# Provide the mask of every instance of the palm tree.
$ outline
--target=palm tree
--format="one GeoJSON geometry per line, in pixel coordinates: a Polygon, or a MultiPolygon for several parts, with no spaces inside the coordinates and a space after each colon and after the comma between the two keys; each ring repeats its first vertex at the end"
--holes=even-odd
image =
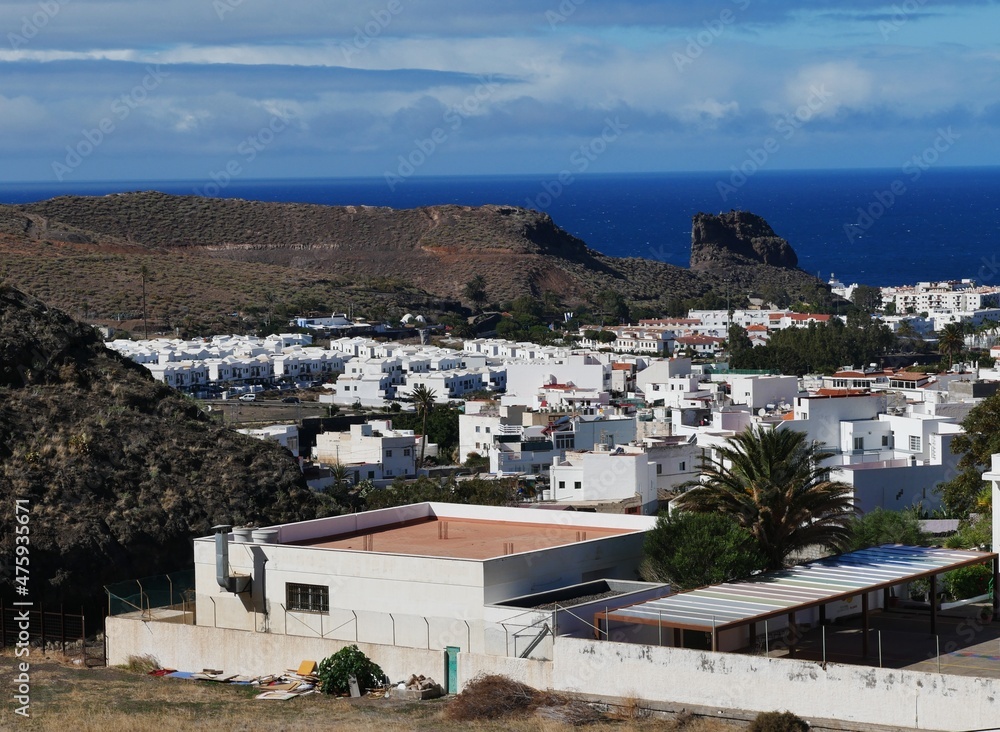
{"type": "Polygon", "coordinates": [[[808,443],[806,434],[790,430],[764,430],[751,428],[729,439],[729,444],[718,449],[719,460],[703,454],[700,463],[702,479],[688,484],[693,487],[674,502],[677,509],[696,512],[724,513],[731,516],[754,536],[767,560],[766,570],[781,569],[792,552],[815,544],[841,548],[851,535],[850,524],[855,513],[851,485],[830,481],[820,463],[831,455],[808,443]]]}
{"type": "Polygon", "coordinates": [[[463,291],[466,298],[471,301],[477,310],[481,310],[488,299],[485,279],[481,274],[477,274],[470,280],[466,283],[463,291]]]}
{"type": "Polygon", "coordinates": [[[964,337],[964,327],[959,323],[948,323],[940,333],[938,343],[938,351],[943,355],[948,355],[948,360],[949,368],[952,366],[955,355],[960,354],[964,348],[965,344],[964,337]]]}
{"type": "Polygon", "coordinates": [[[413,401],[418,412],[420,413],[422,422],[420,455],[418,467],[422,467],[424,460],[424,453],[427,441],[426,432],[427,422],[428,416],[435,404],[436,393],[433,389],[429,389],[424,384],[419,384],[413,388],[409,396],[413,401]]]}

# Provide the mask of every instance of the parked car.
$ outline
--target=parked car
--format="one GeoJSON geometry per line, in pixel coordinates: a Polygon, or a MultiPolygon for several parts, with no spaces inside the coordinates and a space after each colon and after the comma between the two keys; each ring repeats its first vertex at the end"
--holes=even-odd
{"type": "Polygon", "coordinates": [[[252,401],[256,401],[256,393],[248,393],[247,394],[243,394],[238,397],[239,400],[248,402],[252,401]]]}
{"type": "Polygon", "coordinates": [[[293,396],[289,396],[288,397],[284,397],[281,401],[288,404],[300,404],[300,398],[293,396]]]}

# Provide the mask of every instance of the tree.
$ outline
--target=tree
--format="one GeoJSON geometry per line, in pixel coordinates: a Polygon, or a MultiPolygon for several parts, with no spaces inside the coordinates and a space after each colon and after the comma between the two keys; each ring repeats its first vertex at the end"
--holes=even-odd
{"type": "Polygon", "coordinates": [[[488,300],[485,278],[481,275],[477,274],[464,285],[464,294],[467,299],[472,302],[477,310],[482,310],[483,306],[488,300]]]}
{"type": "Polygon", "coordinates": [[[951,445],[952,452],[961,456],[957,464],[958,475],[938,487],[945,507],[950,515],[964,519],[977,508],[979,495],[986,485],[982,479],[982,474],[991,464],[991,456],[995,453],[1000,453],[1000,394],[995,394],[984,399],[972,409],[962,422],[963,432],[954,436],[951,445]]]}
{"type": "Polygon", "coordinates": [[[822,462],[831,455],[808,443],[806,434],[786,429],[766,430],[749,427],[718,449],[718,460],[707,453],[700,458],[701,481],[689,482],[690,489],[673,503],[679,510],[729,515],[753,535],[766,559],[766,570],[782,569],[788,556],[795,551],[816,544],[840,549],[850,537],[850,521],[855,512],[849,484],[829,480],[822,462]]]}
{"type": "Polygon", "coordinates": [[[766,560],[750,532],[738,525],[733,518],[719,513],[694,513],[675,511],[673,515],[661,513],[653,530],[648,533],[644,543],[644,553],[647,561],[649,580],[667,582],[677,589],[685,590],[747,577],[763,568],[766,560]]]}
{"type": "Polygon", "coordinates": [[[421,444],[419,462],[418,467],[422,467],[424,462],[424,456],[427,439],[427,421],[429,416],[435,405],[436,392],[432,389],[428,389],[424,384],[419,384],[411,391],[410,396],[413,401],[420,416],[422,425],[421,432],[421,444]]]}
{"type": "Polygon", "coordinates": [[[327,694],[343,694],[348,692],[350,687],[350,678],[354,677],[363,691],[382,687],[388,680],[383,670],[353,644],[343,648],[321,661],[318,667],[317,674],[320,679],[322,691],[327,694]]]}
{"type": "Polygon", "coordinates": [[[854,290],[851,296],[851,302],[859,309],[867,313],[872,313],[881,309],[882,305],[882,297],[880,288],[867,285],[858,285],[854,290]]]}
{"type": "Polygon", "coordinates": [[[963,327],[958,323],[948,323],[940,333],[938,343],[938,351],[943,355],[947,355],[949,367],[953,364],[955,355],[960,355],[965,345],[963,327]]]}
{"type": "Polygon", "coordinates": [[[917,511],[913,509],[898,511],[885,510],[879,507],[870,512],[852,520],[850,527],[852,533],[846,548],[852,551],[888,544],[921,545],[926,543],[928,536],[921,527],[917,511]]]}
{"type": "Polygon", "coordinates": [[[728,354],[741,353],[751,350],[753,345],[745,329],[737,324],[731,324],[728,330],[727,348],[728,354]]]}

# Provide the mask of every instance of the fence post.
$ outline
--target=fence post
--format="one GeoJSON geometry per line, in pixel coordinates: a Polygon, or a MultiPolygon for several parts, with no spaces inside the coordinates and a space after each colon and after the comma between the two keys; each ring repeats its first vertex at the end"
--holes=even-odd
{"type": "Polygon", "coordinates": [[[882,644],[881,633],[881,629],[878,632],[878,640],[879,662],[879,667],[881,668],[883,667],[882,644]]]}
{"type": "Polygon", "coordinates": [[[6,648],[6,610],[1,597],[0,599],[0,648],[6,648]]]}
{"type": "Polygon", "coordinates": [[[40,622],[40,626],[41,646],[44,654],[46,644],[45,635],[45,614],[44,605],[41,605],[39,611],[40,622]]]}
{"type": "Polygon", "coordinates": [[[825,630],[826,626],[822,624],[821,628],[822,638],[822,659],[824,666],[826,663],[826,634],[825,630]]]}
{"type": "Polygon", "coordinates": [[[937,635],[935,635],[936,646],[937,662],[938,673],[940,674],[941,670],[940,644],[940,637],[937,635]]]}
{"type": "Polygon", "coordinates": [[[60,607],[60,640],[62,653],[65,654],[66,648],[65,623],[65,615],[64,606],[61,602],[60,607]]]}

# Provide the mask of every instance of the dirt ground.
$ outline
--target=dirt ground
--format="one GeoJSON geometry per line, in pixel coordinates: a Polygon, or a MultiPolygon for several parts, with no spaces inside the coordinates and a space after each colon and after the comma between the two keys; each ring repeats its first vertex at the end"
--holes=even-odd
{"type": "MultiPolygon", "coordinates": [[[[14,687],[5,683],[7,692],[0,710],[0,730],[72,730],[76,732],[184,732],[190,730],[239,730],[243,732],[314,732],[319,729],[348,732],[397,732],[420,730],[502,732],[557,732],[574,729],[567,724],[537,717],[475,723],[451,721],[445,715],[449,699],[418,702],[366,698],[351,700],[313,694],[286,701],[265,701],[252,698],[260,691],[253,687],[154,677],[120,668],[83,668],[53,653],[45,657],[35,649],[30,656],[30,719],[15,714],[14,687]]],[[[655,719],[634,711],[585,727],[594,732],[653,732],[679,730],[686,732],[734,732],[742,727],[709,719],[655,719]]],[[[13,679],[16,660],[8,650],[0,659],[3,679],[13,679]]]]}

